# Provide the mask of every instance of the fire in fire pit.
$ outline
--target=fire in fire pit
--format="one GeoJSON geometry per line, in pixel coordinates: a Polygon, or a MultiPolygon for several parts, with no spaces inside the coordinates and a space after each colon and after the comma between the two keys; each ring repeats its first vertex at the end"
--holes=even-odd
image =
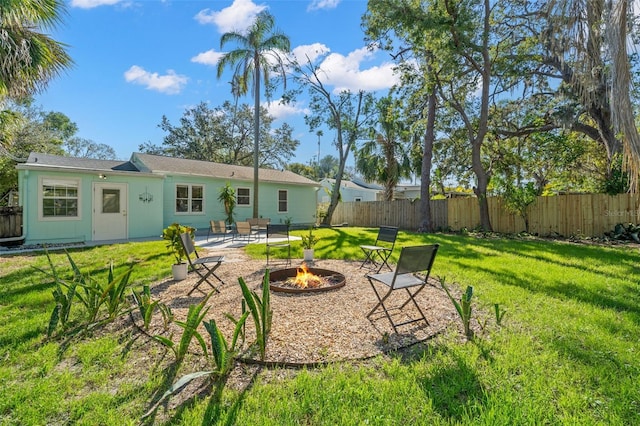
{"type": "Polygon", "coordinates": [[[274,271],[270,273],[270,288],[275,291],[294,293],[313,292],[318,292],[331,290],[339,288],[345,285],[345,278],[342,274],[329,270],[314,268],[308,268],[304,262],[299,268],[291,268],[274,271]]]}

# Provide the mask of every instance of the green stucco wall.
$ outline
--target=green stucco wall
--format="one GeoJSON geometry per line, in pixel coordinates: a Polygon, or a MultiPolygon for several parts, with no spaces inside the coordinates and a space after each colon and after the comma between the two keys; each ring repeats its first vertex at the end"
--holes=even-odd
{"type": "MultiPolygon", "coordinates": [[[[93,200],[92,195],[94,182],[105,182],[98,177],[98,172],[62,172],[43,170],[19,170],[20,203],[23,207],[23,229],[26,244],[43,243],[76,242],[92,241],[93,200]],[[52,219],[48,218],[44,220],[39,217],[39,186],[42,178],[61,179],[79,179],[79,218],[52,219]]],[[[109,174],[108,183],[127,183],[128,204],[127,221],[128,238],[158,237],[162,234],[163,225],[162,210],[163,202],[162,179],[146,176],[140,176],[109,174]],[[141,194],[153,194],[153,201],[144,203],[140,198],[141,194]]]]}

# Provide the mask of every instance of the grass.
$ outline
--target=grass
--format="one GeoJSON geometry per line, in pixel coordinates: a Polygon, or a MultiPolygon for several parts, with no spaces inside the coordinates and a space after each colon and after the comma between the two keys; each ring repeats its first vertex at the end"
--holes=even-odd
{"type": "MultiPolygon", "coordinates": [[[[638,281],[639,250],[626,247],[605,247],[536,240],[491,238],[443,234],[425,235],[401,232],[396,246],[437,243],[441,245],[433,272],[458,290],[473,285],[475,317],[488,323],[485,333],[472,342],[464,343],[456,327],[425,346],[414,347],[408,352],[361,363],[344,363],[317,369],[275,374],[264,371],[257,374],[251,386],[244,390],[225,388],[219,405],[205,393],[189,399],[175,409],[160,414],[154,421],[158,424],[360,425],[365,424],[544,424],[617,425],[640,424],[640,341],[640,285],[638,281]],[[496,325],[492,307],[496,303],[508,311],[500,328],[496,325]]],[[[65,347],[59,340],[45,340],[46,324],[53,305],[51,280],[31,267],[46,268],[46,259],[41,252],[25,256],[0,257],[0,398],[0,424],[112,424],[137,424],[161,386],[167,359],[162,348],[136,334],[132,329],[102,329],[65,347]]],[[[162,241],[73,250],[72,257],[82,269],[106,274],[110,258],[122,269],[128,261],[138,261],[131,279],[142,285],[169,276],[171,260],[162,241]]],[[[375,241],[376,229],[338,228],[313,231],[321,240],[315,247],[315,258],[361,259],[360,244],[375,241]]],[[[250,245],[246,252],[255,257],[264,257],[264,245],[250,245]]],[[[57,253],[52,257],[58,267],[69,269],[64,254],[57,253]]],[[[198,358],[188,357],[184,364],[199,370],[198,358]]],[[[293,257],[302,258],[300,242],[294,242],[293,257]]]]}

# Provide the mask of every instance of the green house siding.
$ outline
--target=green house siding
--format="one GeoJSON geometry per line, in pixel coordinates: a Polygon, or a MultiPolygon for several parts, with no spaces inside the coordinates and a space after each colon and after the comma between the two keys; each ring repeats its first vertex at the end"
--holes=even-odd
{"type": "MultiPolygon", "coordinates": [[[[19,170],[20,203],[23,207],[23,230],[26,244],[77,242],[93,241],[93,194],[94,184],[106,182],[98,177],[98,173],[88,171],[60,172],[48,170],[19,170]],[[43,179],[78,182],[78,216],[55,218],[42,216],[41,186],[43,179]]],[[[162,210],[158,207],[162,206],[162,180],[148,177],[120,176],[114,174],[108,177],[108,183],[127,185],[127,210],[126,215],[128,238],[136,238],[160,235],[162,231],[162,210]]]]}
{"type": "MultiPolygon", "coordinates": [[[[129,161],[76,158],[37,153],[31,153],[26,163],[18,165],[20,203],[23,207],[23,230],[26,243],[49,243],[99,241],[138,238],[160,238],[163,228],[176,222],[204,231],[208,229],[210,220],[226,220],[223,204],[217,199],[221,189],[228,183],[235,189],[248,188],[249,205],[236,205],[234,220],[243,221],[253,216],[253,170],[249,167],[134,153],[129,161]]],[[[259,215],[276,223],[290,222],[295,225],[308,225],[315,222],[317,183],[292,172],[260,168],[259,215]]]]}
{"type": "MultiPolygon", "coordinates": [[[[228,181],[237,192],[237,188],[248,188],[253,192],[253,186],[252,182],[188,176],[171,175],[166,177],[164,183],[164,227],[174,222],[200,229],[208,229],[210,220],[226,220],[223,204],[218,200],[218,194],[228,181]],[[202,212],[176,213],[176,185],[200,185],[204,187],[204,207],[202,212]]],[[[259,202],[260,216],[264,218],[270,218],[273,223],[283,223],[290,218],[293,224],[310,224],[315,223],[316,204],[316,192],[314,187],[282,183],[260,183],[259,202]],[[288,212],[278,212],[278,193],[281,189],[287,191],[288,199],[288,212]]],[[[249,205],[237,205],[234,210],[234,220],[243,221],[253,216],[252,192],[249,205]]]]}
{"type": "Polygon", "coordinates": [[[226,216],[222,205],[218,200],[218,194],[220,189],[225,185],[225,181],[219,179],[193,176],[171,175],[164,178],[164,188],[163,221],[165,227],[176,222],[199,229],[207,229],[209,225],[209,220],[224,220],[226,216]],[[177,185],[202,186],[204,190],[203,211],[199,212],[180,213],[176,212],[176,191],[177,185]]]}

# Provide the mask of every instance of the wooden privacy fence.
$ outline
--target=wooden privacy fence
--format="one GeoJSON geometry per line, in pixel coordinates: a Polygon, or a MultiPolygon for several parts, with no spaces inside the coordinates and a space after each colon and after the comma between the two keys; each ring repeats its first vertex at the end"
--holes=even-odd
{"type": "Polygon", "coordinates": [[[0,206],[0,239],[3,238],[18,237],[22,235],[22,207],[12,207],[0,206]]]}
{"type": "MultiPolygon", "coordinates": [[[[580,194],[537,197],[536,202],[528,208],[529,233],[545,236],[551,235],[572,236],[588,236],[601,237],[604,233],[612,230],[617,223],[640,223],[640,199],[638,194],[622,194],[611,196],[604,194],[580,194]]],[[[340,203],[332,219],[333,224],[347,223],[352,226],[375,227],[382,225],[398,226],[403,229],[414,230],[418,228],[419,220],[419,201],[396,200],[389,202],[356,202],[340,203]]],[[[464,228],[473,229],[479,225],[479,211],[477,197],[431,200],[432,223],[435,229],[446,229],[459,230],[464,228]]],[[[494,231],[504,233],[517,233],[525,230],[524,222],[521,216],[507,212],[501,197],[488,197],[490,219],[494,231]]]]}

